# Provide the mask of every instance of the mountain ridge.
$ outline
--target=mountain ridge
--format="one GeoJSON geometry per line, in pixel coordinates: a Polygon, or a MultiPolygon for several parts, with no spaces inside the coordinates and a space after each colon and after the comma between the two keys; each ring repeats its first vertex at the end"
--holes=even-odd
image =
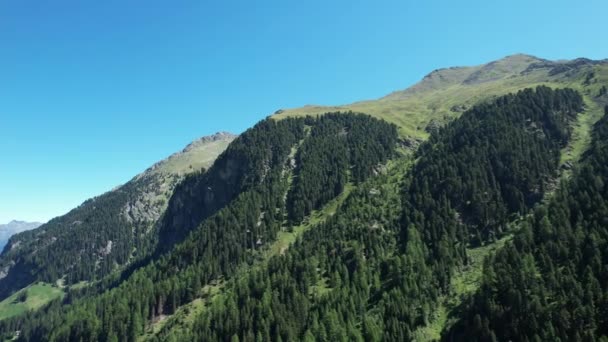
{"type": "Polygon", "coordinates": [[[54,283],[58,279],[67,284],[80,281],[97,279],[122,268],[126,265],[145,256],[156,242],[155,225],[163,213],[175,187],[186,175],[203,170],[211,165],[216,158],[236,136],[232,134],[223,132],[200,138],[192,142],[183,149],[156,163],[124,184],[104,193],[89,199],[67,213],[54,218],[33,230],[26,231],[12,236],[0,257],[0,286],[0,298],[4,298],[16,290],[38,280],[54,283]],[[53,254],[60,251],[63,259],[59,261],[56,254],[54,258],[42,258],[38,255],[53,254]],[[78,243],[70,242],[79,234],[89,236],[78,243]]]}
{"type": "MultiPolygon", "coordinates": [[[[450,67],[437,69],[429,73],[418,82],[403,90],[398,90],[377,99],[358,101],[350,104],[325,106],[319,105],[308,105],[301,107],[277,110],[272,117],[279,120],[283,118],[322,114],[326,112],[341,111],[362,112],[395,124],[400,128],[400,135],[405,139],[425,140],[430,136],[426,128],[432,122],[442,125],[458,117],[466,109],[477,103],[526,88],[541,85],[553,87],[562,87],[581,83],[590,73],[594,73],[594,81],[589,92],[598,92],[601,84],[608,81],[608,59],[594,60],[583,58],[560,61],[553,61],[525,54],[515,54],[488,63],[475,66],[450,67]]],[[[583,94],[593,97],[597,94],[583,94]]]]}
{"type": "Polygon", "coordinates": [[[489,73],[497,72],[496,78],[489,78],[485,81],[495,81],[505,76],[513,75],[522,72],[531,64],[546,61],[548,60],[525,54],[513,54],[488,63],[472,66],[457,66],[437,69],[426,75],[420,81],[409,87],[403,90],[398,90],[380,99],[397,99],[414,95],[418,93],[434,89],[436,87],[443,87],[454,84],[472,85],[477,83],[480,78],[487,77],[489,73]]]}
{"type": "Polygon", "coordinates": [[[8,241],[11,236],[22,231],[34,229],[38,227],[44,223],[38,222],[30,222],[18,220],[12,220],[6,224],[0,224],[0,253],[1,253],[8,241]]]}

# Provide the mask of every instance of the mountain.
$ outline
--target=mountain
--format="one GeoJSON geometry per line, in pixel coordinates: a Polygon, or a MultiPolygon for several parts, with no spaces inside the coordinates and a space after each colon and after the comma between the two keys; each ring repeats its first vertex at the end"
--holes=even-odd
{"type": "Polygon", "coordinates": [[[581,58],[569,61],[551,61],[527,55],[517,54],[482,65],[470,67],[456,67],[434,70],[416,84],[404,90],[394,92],[377,100],[363,101],[341,106],[321,106],[311,105],[300,108],[278,110],[273,117],[278,118],[321,114],[330,111],[346,111],[363,112],[395,124],[399,127],[401,135],[410,139],[419,140],[427,139],[429,134],[428,129],[435,125],[441,125],[460,116],[463,111],[475,104],[508,93],[543,84],[555,87],[563,87],[569,85],[581,85],[592,71],[595,77],[589,80],[590,84],[582,91],[592,99],[599,93],[602,79],[606,78],[606,68],[608,60],[597,61],[581,58]]]}
{"type": "Polygon", "coordinates": [[[98,280],[111,273],[122,270],[127,265],[148,256],[153,250],[158,240],[156,223],[162,215],[169,199],[176,185],[189,174],[200,172],[211,165],[216,158],[236,136],[224,131],[195,141],[182,150],[157,163],[125,184],[97,197],[88,200],[65,215],[53,219],[36,229],[14,235],[9,241],[5,250],[0,257],[0,298],[4,298],[14,292],[36,281],[68,285],[84,281],[98,280]]]}
{"type": "MultiPolygon", "coordinates": [[[[35,277],[50,283],[62,278],[68,285],[63,296],[50,301],[43,309],[0,320],[0,337],[22,341],[290,341],[294,340],[387,341],[558,341],[600,341],[608,338],[608,222],[607,156],[608,136],[608,61],[550,61],[526,55],[516,55],[483,65],[435,70],[414,86],[379,99],[332,107],[311,106],[278,111],[234,139],[205,172],[192,172],[179,180],[152,228],[133,230],[144,239],[127,240],[126,245],[144,251],[127,263],[123,272],[110,272],[105,260],[119,260],[114,237],[97,240],[91,249],[104,256],[71,263],[68,279],[52,269],[67,263],[40,262],[49,258],[37,251],[30,253],[35,277]],[[97,269],[75,270],[82,262],[97,269]]],[[[54,250],[53,258],[71,260],[60,252],[65,248],[74,254],[92,244],[90,238],[74,233],[69,245],[54,250]]],[[[28,300],[33,288],[20,289],[31,281],[17,285],[9,301],[28,300]]],[[[94,208],[113,208],[110,201],[98,204],[94,208]]],[[[5,277],[5,285],[10,286],[20,279],[5,277]]],[[[106,214],[90,216],[102,221],[106,214]]],[[[87,232],[104,232],[97,226],[87,232]]]]}
{"type": "Polygon", "coordinates": [[[0,250],[2,250],[8,241],[11,236],[17,233],[28,230],[34,229],[42,225],[42,223],[36,222],[29,222],[13,220],[6,224],[0,224],[0,250]]]}

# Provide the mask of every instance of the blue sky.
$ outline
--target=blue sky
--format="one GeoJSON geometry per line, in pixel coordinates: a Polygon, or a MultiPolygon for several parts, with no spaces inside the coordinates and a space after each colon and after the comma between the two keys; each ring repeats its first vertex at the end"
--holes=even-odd
{"type": "Polygon", "coordinates": [[[0,3],[0,223],[15,219],[44,221],[68,211],[85,199],[111,189],[200,136],[223,130],[239,133],[277,109],[313,104],[341,104],[378,97],[410,85],[435,68],[459,65],[475,65],[520,52],[551,59],[586,57],[597,59],[608,58],[608,46],[605,42],[607,4],[606,0],[570,1],[357,1],[163,1],[9,0],[0,3]]]}

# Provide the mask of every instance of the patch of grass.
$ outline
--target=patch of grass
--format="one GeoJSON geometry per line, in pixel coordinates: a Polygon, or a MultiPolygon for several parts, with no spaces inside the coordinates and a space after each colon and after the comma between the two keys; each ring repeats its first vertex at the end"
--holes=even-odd
{"type": "Polygon", "coordinates": [[[355,186],[348,182],[345,187],[343,192],[319,210],[315,210],[306,218],[302,224],[293,227],[291,231],[284,230],[279,232],[276,239],[267,249],[264,253],[264,259],[268,259],[274,255],[283,254],[293,242],[306,231],[312,227],[324,221],[329,217],[334,215],[340,204],[346,199],[355,186]]]}
{"type": "Polygon", "coordinates": [[[469,107],[481,101],[485,101],[494,97],[526,88],[548,83],[537,81],[531,82],[527,79],[517,82],[507,79],[505,80],[469,86],[464,86],[459,84],[440,89],[435,89],[431,92],[423,92],[404,98],[394,98],[388,97],[377,100],[360,102],[344,106],[330,107],[315,106],[286,110],[275,117],[280,118],[294,116],[313,115],[320,114],[330,111],[347,111],[362,112],[395,124],[399,127],[399,132],[401,136],[424,139],[429,136],[425,129],[429,122],[433,120],[444,123],[460,116],[461,111],[452,110],[459,106],[469,107]]]}
{"type": "Polygon", "coordinates": [[[591,139],[591,131],[593,126],[603,115],[603,108],[589,96],[585,96],[585,103],[587,107],[584,112],[579,115],[576,122],[573,127],[573,133],[569,145],[562,151],[561,158],[561,164],[570,163],[577,163],[584,152],[589,146],[591,139]]]}
{"type": "Polygon", "coordinates": [[[19,315],[31,310],[36,310],[54,299],[63,297],[65,293],[59,288],[50,284],[40,282],[29,286],[15,293],[1,302],[0,303],[0,320],[19,315]]]}
{"type": "Polygon", "coordinates": [[[90,285],[90,282],[86,281],[81,281],[77,283],[70,286],[70,289],[75,290],[83,289],[84,288],[90,285]]]}

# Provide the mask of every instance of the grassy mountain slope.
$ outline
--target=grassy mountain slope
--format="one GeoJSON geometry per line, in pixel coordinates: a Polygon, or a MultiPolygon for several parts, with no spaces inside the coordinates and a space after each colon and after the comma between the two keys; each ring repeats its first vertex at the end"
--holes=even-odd
{"type": "Polygon", "coordinates": [[[207,169],[212,165],[215,160],[237,136],[228,132],[219,132],[213,135],[202,137],[194,141],[185,147],[182,151],[175,153],[167,158],[157,163],[135,178],[143,177],[149,174],[166,174],[170,175],[174,174],[181,175],[189,174],[194,170],[207,169]]]}
{"type": "Polygon", "coordinates": [[[16,291],[36,281],[44,281],[48,283],[71,284],[84,280],[88,281],[95,280],[122,268],[132,261],[143,257],[150,252],[156,239],[154,232],[156,222],[164,211],[175,186],[188,174],[210,166],[216,158],[236,136],[226,133],[220,133],[199,139],[188,146],[183,150],[158,163],[120,187],[85,202],[65,215],[53,219],[39,228],[13,236],[0,258],[0,298],[4,298],[16,291]]]}
{"type": "Polygon", "coordinates": [[[513,55],[487,64],[471,67],[457,67],[435,70],[423,78],[420,82],[405,90],[395,92],[377,100],[356,102],[352,104],[336,106],[307,106],[300,108],[279,110],[273,117],[278,118],[320,114],[330,111],[348,111],[363,112],[395,124],[399,127],[402,136],[415,139],[426,139],[429,135],[426,129],[431,122],[441,125],[457,117],[466,109],[477,103],[528,87],[534,87],[538,85],[547,85],[553,87],[570,87],[580,91],[591,99],[596,97],[601,87],[608,82],[608,61],[592,61],[584,59],[554,62],[527,55],[513,55]],[[594,74],[587,84],[583,84],[590,72],[594,74]]]}
{"type": "Polygon", "coordinates": [[[28,286],[16,292],[2,301],[0,303],[0,320],[10,317],[22,314],[30,310],[36,310],[54,299],[62,297],[64,293],[59,287],[43,283],[36,283],[28,286]]]}

